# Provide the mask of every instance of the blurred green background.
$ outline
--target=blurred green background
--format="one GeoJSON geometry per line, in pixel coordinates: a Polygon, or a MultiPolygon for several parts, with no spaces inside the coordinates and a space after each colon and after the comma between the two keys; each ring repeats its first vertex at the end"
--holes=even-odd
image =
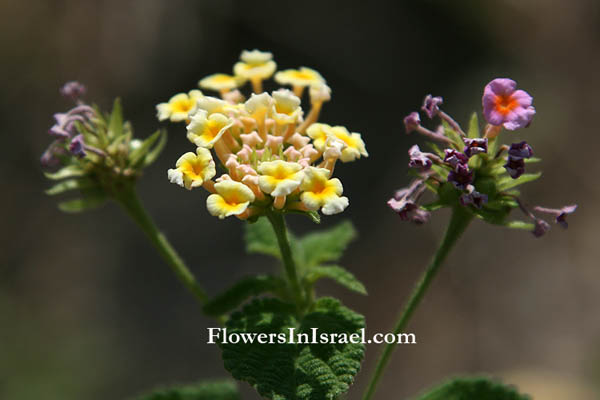
{"type": "MultiPolygon", "coordinates": [[[[88,97],[107,109],[115,96],[122,96],[126,115],[141,137],[157,129],[154,106],[174,94],[194,88],[199,78],[214,72],[229,72],[242,49],[271,50],[281,69],[305,65],[319,70],[333,89],[333,100],[325,106],[321,119],[362,133],[371,157],[336,169],[352,205],[343,215],[323,219],[326,227],[349,217],[362,234],[342,262],[365,283],[371,295],[363,298],[333,286],[321,285],[321,293],[332,293],[367,317],[368,332],[388,332],[399,309],[440,238],[448,214],[435,212],[430,223],[419,228],[402,222],[384,204],[394,190],[407,184],[407,148],[422,138],[405,135],[400,118],[419,107],[426,93],[444,96],[446,110],[465,125],[472,110],[479,111],[483,86],[494,77],[511,77],[533,96],[537,114],[531,127],[514,135],[516,141],[526,138],[542,161],[543,178],[523,189],[526,202],[556,207],[575,202],[580,206],[567,233],[556,228],[540,241],[525,233],[474,223],[452,254],[410,326],[420,344],[399,347],[382,383],[378,399],[407,397],[451,374],[487,372],[543,399],[600,399],[600,284],[598,226],[598,94],[600,90],[600,3],[594,0],[565,2],[534,0],[475,1],[299,2],[262,1],[35,1],[0,0],[0,116],[2,123],[0,229],[0,400],[122,399],[160,384],[226,376],[217,346],[207,344],[206,328],[216,324],[200,314],[193,298],[185,292],[133,223],[114,204],[83,215],[62,215],[43,191],[49,185],[39,169],[39,156],[51,140],[46,133],[52,122],[52,114],[70,106],[58,94],[59,85],[74,78],[88,84],[88,97]]],[[[146,206],[212,295],[244,275],[275,268],[271,260],[243,254],[242,223],[233,218],[221,221],[208,215],[203,191],[188,192],[167,182],[166,171],[189,146],[182,126],[171,125],[168,148],[139,183],[146,206]]],[[[381,347],[373,344],[348,399],[359,399],[381,347]]],[[[291,228],[301,232],[313,228],[310,222],[299,217],[290,219],[291,228]]],[[[243,383],[244,399],[259,397],[243,383]]]]}

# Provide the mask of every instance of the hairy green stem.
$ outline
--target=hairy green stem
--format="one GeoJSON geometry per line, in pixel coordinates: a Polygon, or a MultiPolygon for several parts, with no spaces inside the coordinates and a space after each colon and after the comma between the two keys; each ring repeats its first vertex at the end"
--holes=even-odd
{"type": "Polygon", "coordinates": [[[266,215],[271,224],[276,235],[281,254],[286,275],[294,298],[298,306],[302,308],[303,302],[303,297],[302,292],[297,275],[297,270],[289,242],[285,220],[283,214],[276,211],[269,211],[266,215]]]}
{"type": "MultiPolygon", "coordinates": [[[[471,213],[462,207],[458,207],[453,210],[448,227],[438,249],[426,270],[416,285],[397,322],[393,331],[395,335],[401,333],[407,325],[410,319],[423,298],[433,279],[449,253],[469,224],[473,217],[471,213]]],[[[381,354],[372,377],[362,399],[367,400],[371,399],[377,388],[379,382],[395,348],[395,344],[386,344],[381,354]]]]}
{"type": "Polygon", "coordinates": [[[206,303],[208,297],[206,293],[196,280],[193,274],[164,235],[160,232],[152,219],[145,210],[135,190],[134,186],[128,184],[118,191],[115,195],[117,201],[126,211],[142,230],[164,259],[178,278],[184,285],[196,298],[202,304],[206,303]]]}

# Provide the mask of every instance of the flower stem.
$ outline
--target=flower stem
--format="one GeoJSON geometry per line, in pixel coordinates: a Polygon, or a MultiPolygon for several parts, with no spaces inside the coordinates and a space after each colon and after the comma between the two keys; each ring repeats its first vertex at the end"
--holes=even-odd
{"type": "Polygon", "coordinates": [[[273,228],[277,238],[287,278],[293,293],[292,294],[299,308],[303,306],[303,298],[302,293],[298,279],[296,265],[293,258],[288,236],[285,220],[283,214],[276,211],[268,211],[266,215],[273,228]]]}
{"type": "Polygon", "coordinates": [[[132,184],[126,184],[122,189],[116,192],[115,196],[117,201],[125,210],[128,214],[139,226],[167,263],[178,278],[184,285],[196,298],[202,304],[206,303],[208,297],[206,293],[196,280],[192,273],[164,235],[159,231],[154,222],[144,208],[132,184]]]}
{"type": "MultiPolygon", "coordinates": [[[[429,265],[415,287],[396,324],[393,333],[396,335],[404,330],[413,314],[420,303],[440,267],[459,238],[466,229],[473,217],[469,211],[462,207],[458,207],[453,210],[448,227],[441,242],[439,247],[429,265]]],[[[376,368],[363,397],[363,400],[367,400],[371,399],[375,392],[378,384],[395,348],[393,344],[386,344],[386,345],[377,363],[376,368]]]]}

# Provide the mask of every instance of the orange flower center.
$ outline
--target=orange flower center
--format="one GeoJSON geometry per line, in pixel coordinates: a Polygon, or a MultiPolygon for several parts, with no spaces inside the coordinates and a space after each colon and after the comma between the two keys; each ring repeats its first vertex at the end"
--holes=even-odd
{"type": "Polygon", "coordinates": [[[514,99],[512,95],[506,96],[502,95],[498,95],[495,99],[495,105],[496,111],[505,116],[519,106],[518,100],[514,99]]]}

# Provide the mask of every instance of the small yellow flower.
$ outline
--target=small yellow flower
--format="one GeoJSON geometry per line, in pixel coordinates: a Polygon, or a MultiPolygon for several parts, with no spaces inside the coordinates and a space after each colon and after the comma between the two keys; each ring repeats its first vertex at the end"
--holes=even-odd
{"type": "Polygon", "coordinates": [[[301,200],[307,209],[314,211],[320,209],[326,215],[332,215],[342,212],[348,206],[349,202],[347,198],[341,196],[343,192],[343,187],[340,180],[336,178],[329,179],[330,170],[322,168],[309,167],[304,172],[305,176],[300,188],[302,192],[301,196],[301,200]]]}
{"type": "Polygon", "coordinates": [[[298,70],[292,69],[281,71],[276,74],[274,79],[278,83],[282,85],[289,85],[297,87],[303,87],[321,84],[325,82],[324,78],[316,71],[312,69],[306,67],[302,67],[298,70]]]}
{"type": "Polygon", "coordinates": [[[273,118],[278,124],[285,124],[296,123],[302,116],[302,110],[300,106],[301,100],[287,89],[281,89],[273,92],[273,106],[272,110],[273,118]]]}
{"type": "Polygon", "coordinates": [[[256,80],[256,79],[260,80],[267,79],[272,76],[276,69],[276,64],[272,59],[272,53],[268,52],[262,52],[258,50],[249,51],[245,50],[241,53],[240,59],[242,60],[234,65],[234,74],[238,77],[245,79],[256,80]]]}
{"type": "Polygon", "coordinates": [[[326,143],[327,140],[332,134],[330,125],[322,123],[312,123],[308,128],[305,133],[313,140],[312,142],[314,146],[317,150],[321,152],[325,151],[326,143]]]}
{"type": "Polygon", "coordinates": [[[231,180],[223,180],[213,185],[216,193],[210,195],[207,199],[207,208],[210,214],[221,219],[233,215],[240,215],[246,211],[250,203],[255,200],[254,194],[250,188],[239,182],[231,180]]]}
{"type": "Polygon", "coordinates": [[[281,196],[287,196],[300,186],[303,178],[302,166],[294,162],[288,162],[281,160],[263,162],[256,168],[260,175],[259,180],[259,186],[262,191],[269,194],[274,197],[281,196]]]}
{"type": "Polygon", "coordinates": [[[232,125],[234,122],[231,118],[219,113],[214,113],[210,115],[204,110],[199,110],[192,118],[190,123],[187,127],[187,138],[198,147],[212,148],[213,146],[232,125]]]}
{"type": "Polygon", "coordinates": [[[198,84],[201,88],[215,91],[224,92],[234,89],[243,84],[243,79],[229,75],[220,73],[210,75],[200,80],[198,84]]]}
{"type": "Polygon", "coordinates": [[[343,150],[340,158],[342,162],[348,162],[360,158],[361,156],[368,157],[368,154],[366,150],[365,145],[359,133],[350,133],[344,126],[335,126],[331,128],[329,135],[342,141],[347,145],[343,150]]]}
{"type": "Polygon", "coordinates": [[[161,121],[169,119],[172,122],[176,122],[183,121],[189,118],[188,116],[190,112],[194,112],[196,107],[197,101],[203,96],[201,90],[191,90],[188,94],[184,93],[175,94],[167,103],[161,103],[156,106],[158,119],[161,121]]]}
{"type": "Polygon", "coordinates": [[[193,188],[201,186],[204,182],[213,178],[216,173],[215,164],[209,150],[199,147],[196,154],[189,152],[182,155],[176,162],[176,169],[168,169],[168,177],[171,183],[177,184],[190,190],[193,188]]]}

